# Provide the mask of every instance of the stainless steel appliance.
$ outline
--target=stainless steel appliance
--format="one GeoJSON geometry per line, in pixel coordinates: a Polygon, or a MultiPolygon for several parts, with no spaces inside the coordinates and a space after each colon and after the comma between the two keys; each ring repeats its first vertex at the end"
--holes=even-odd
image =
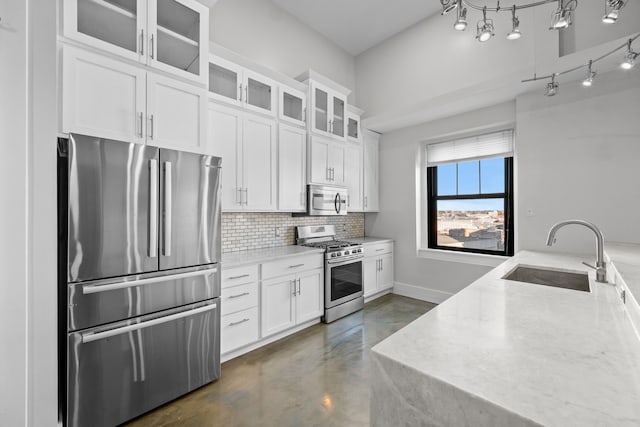
{"type": "Polygon", "coordinates": [[[220,158],[78,135],[58,140],[59,280],[60,419],[67,426],[115,426],[218,378],[220,374],[220,259],[221,247],[220,158]]]}
{"type": "Polygon", "coordinates": [[[354,243],[336,240],[336,231],[334,225],[325,225],[321,226],[297,226],[297,244],[325,249],[325,307],[323,321],[329,323],[363,308],[364,304],[363,289],[363,250],[361,245],[354,243]]]}
{"type": "Polygon", "coordinates": [[[347,215],[347,187],[318,185],[311,184],[308,185],[307,215],[312,216],[322,216],[347,215]]]}

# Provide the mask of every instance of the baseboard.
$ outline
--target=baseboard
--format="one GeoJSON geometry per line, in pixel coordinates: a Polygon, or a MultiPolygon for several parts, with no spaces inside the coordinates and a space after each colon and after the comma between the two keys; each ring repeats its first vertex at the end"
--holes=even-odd
{"type": "Polygon", "coordinates": [[[388,288],[378,293],[372,294],[368,296],[365,296],[365,304],[376,299],[393,292],[393,288],[388,288]]]}
{"type": "Polygon", "coordinates": [[[438,290],[423,287],[399,282],[394,283],[393,293],[399,295],[421,300],[437,304],[440,304],[453,295],[452,293],[445,292],[438,290]]]}

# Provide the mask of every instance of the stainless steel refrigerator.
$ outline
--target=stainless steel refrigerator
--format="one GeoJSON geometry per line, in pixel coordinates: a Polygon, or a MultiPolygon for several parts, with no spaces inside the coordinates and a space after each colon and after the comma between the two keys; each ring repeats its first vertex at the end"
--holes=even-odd
{"type": "Polygon", "coordinates": [[[59,322],[61,420],[68,426],[112,426],[124,422],[218,378],[220,374],[220,270],[221,235],[220,158],[78,135],[58,140],[59,322]]]}

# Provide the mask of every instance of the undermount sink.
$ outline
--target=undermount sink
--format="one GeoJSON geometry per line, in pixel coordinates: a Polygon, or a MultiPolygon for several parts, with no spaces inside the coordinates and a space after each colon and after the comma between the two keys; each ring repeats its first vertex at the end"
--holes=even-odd
{"type": "Polygon", "coordinates": [[[501,279],[536,284],[547,286],[556,287],[586,292],[590,292],[589,281],[586,273],[569,272],[542,268],[523,266],[519,265],[501,279]]]}

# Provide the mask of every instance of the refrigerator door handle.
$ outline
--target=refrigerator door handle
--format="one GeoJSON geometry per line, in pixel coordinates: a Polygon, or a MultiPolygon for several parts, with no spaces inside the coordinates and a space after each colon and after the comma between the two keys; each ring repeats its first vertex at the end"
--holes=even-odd
{"type": "Polygon", "coordinates": [[[158,184],[157,159],[149,159],[149,217],[148,224],[149,228],[148,232],[149,237],[148,246],[148,255],[151,259],[157,257],[157,253],[158,243],[157,239],[158,225],[158,184]]]}
{"type": "Polygon", "coordinates": [[[104,332],[92,333],[91,332],[82,334],[82,343],[84,344],[122,334],[169,322],[201,313],[214,310],[217,308],[217,304],[213,304],[182,312],[130,325],[105,331],[104,332]]]}
{"type": "Polygon", "coordinates": [[[172,216],[172,168],[171,162],[164,162],[164,207],[163,218],[164,216],[163,253],[164,256],[171,256],[172,216]]]}
{"type": "Polygon", "coordinates": [[[213,267],[212,269],[200,270],[177,274],[160,276],[137,280],[122,282],[99,285],[97,284],[88,284],[82,286],[82,294],[93,294],[108,291],[128,288],[147,285],[174,280],[186,279],[187,278],[199,276],[205,276],[217,273],[218,269],[213,267]]]}

